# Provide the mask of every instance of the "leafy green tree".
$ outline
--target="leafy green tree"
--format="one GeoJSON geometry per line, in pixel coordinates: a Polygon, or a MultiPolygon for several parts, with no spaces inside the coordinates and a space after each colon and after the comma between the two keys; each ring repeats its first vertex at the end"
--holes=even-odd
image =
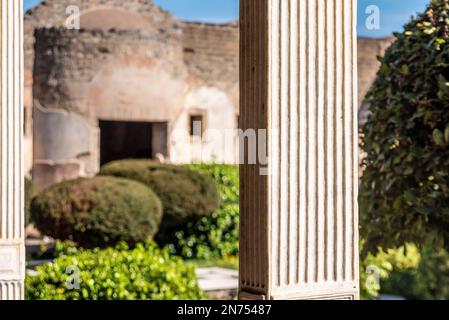
{"type": "Polygon", "coordinates": [[[408,242],[449,247],[449,37],[449,0],[433,0],[424,13],[406,25],[403,34],[396,34],[397,40],[387,51],[381,62],[381,67],[376,80],[367,97],[371,113],[367,122],[363,129],[363,141],[362,146],[366,154],[360,196],[362,233],[364,237],[367,251],[376,252],[378,246],[385,248],[396,247],[408,242]]]}

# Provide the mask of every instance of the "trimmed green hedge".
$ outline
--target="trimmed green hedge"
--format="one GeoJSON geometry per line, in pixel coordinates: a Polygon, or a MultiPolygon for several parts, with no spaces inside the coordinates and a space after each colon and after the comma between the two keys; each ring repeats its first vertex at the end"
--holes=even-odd
{"type": "Polygon", "coordinates": [[[381,67],[376,80],[367,97],[371,114],[363,130],[363,148],[366,153],[365,168],[361,186],[360,200],[362,233],[368,251],[375,252],[379,246],[385,248],[396,247],[408,242],[449,248],[449,38],[449,0],[433,0],[425,12],[405,26],[404,34],[396,34],[397,40],[387,51],[381,62],[381,67]]]}
{"type": "Polygon", "coordinates": [[[167,250],[160,250],[155,244],[138,244],[135,249],[129,250],[124,243],[115,248],[89,250],[72,248],[67,250],[52,263],[37,267],[35,276],[26,276],[26,300],[196,300],[206,298],[198,286],[194,268],[185,264],[180,258],[170,256],[167,250]]]}
{"type": "Polygon", "coordinates": [[[130,179],[141,182],[151,187],[161,200],[164,210],[164,215],[161,227],[161,232],[165,232],[178,228],[183,227],[190,222],[194,222],[206,216],[210,216],[217,208],[219,204],[218,192],[213,180],[207,176],[180,166],[157,163],[149,160],[125,160],[110,163],[104,166],[101,170],[100,175],[105,176],[112,176],[130,179]]]}
{"type": "Polygon", "coordinates": [[[162,216],[162,209],[160,201],[154,193],[146,186],[135,181],[111,177],[97,177],[92,179],[80,179],[64,182],[53,186],[45,190],[35,197],[31,204],[31,213],[33,221],[38,229],[45,234],[61,240],[71,240],[86,248],[111,246],[123,240],[131,245],[145,241],[157,233],[162,216]]]}
{"type": "Polygon", "coordinates": [[[169,235],[162,244],[168,244],[173,253],[181,256],[187,259],[201,259],[205,260],[214,259],[226,259],[238,256],[239,248],[239,169],[237,165],[203,164],[196,164],[185,166],[188,168],[209,176],[214,180],[217,186],[221,199],[219,208],[209,217],[206,217],[195,223],[193,223],[169,235]]]}
{"type": "Polygon", "coordinates": [[[396,249],[383,250],[379,250],[376,255],[368,254],[366,258],[361,261],[361,294],[364,299],[371,299],[376,298],[380,293],[398,295],[409,299],[436,300],[445,300],[449,299],[449,254],[444,250],[437,250],[428,246],[419,249],[414,245],[409,244],[396,249]]]}

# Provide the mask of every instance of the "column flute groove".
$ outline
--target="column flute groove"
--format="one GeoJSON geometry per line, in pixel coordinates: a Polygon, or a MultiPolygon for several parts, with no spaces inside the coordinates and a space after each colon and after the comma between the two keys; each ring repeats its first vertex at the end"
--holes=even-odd
{"type": "Polygon", "coordinates": [[[1,138],[0,153],[0,173],[1,177],[0,190],[1,207],[0,220],[0,300],[14,300],[23,299],[24,295],[23,283],[25,274],[24,226],[23,165],[22,137],[23,119],[23,20],[22,0],[0,0],[1,33],[1,91],[0,134],[1,138]]]}
{"type": "Polygon", "coordinates": [[[358,279],[357,156],[356,63],[355,0],[241,0],[241,44],[246,47],[241,48],[241,97],[242,128],[266,129],[268,138],[269,175],[260,174],[261,163],[241,165],[242,178],[241,231],[241,275],[240,298],[245,299],[357,299],[359,295],[358,279]],[[251,281],[255,275],[259,281],[251,281]]]}

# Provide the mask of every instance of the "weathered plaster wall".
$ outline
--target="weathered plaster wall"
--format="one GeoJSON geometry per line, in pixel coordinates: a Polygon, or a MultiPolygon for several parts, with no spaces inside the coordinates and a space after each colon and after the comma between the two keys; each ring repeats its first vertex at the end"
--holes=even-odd
{"type": "Polygon", "coordinates": [[[225,92],[215,87],[207,86],[197,86],[190,89],[185,98],[184,104],[185,108],[173,125],[174,129],[170,138],[171,157],[170,160],[175,163],[206,162],[229,163],[238,163],[238,154],[237,133],[235,129],[238,128],[237,117],[234,106],[229,95],[225,92]],[[192,114],[197,115],[203,115],[203,121],[206,131],[201,140],[197,139],[191,139],[188,125],[192,114]]]}
{"type": "Polygon", "coordinates": [[[216,87],[228,93],[231,98],[236,114],[238,114],[239,98],[239,29],[237,23],[216,25],[212,24],[190,23],[185,23],[183,29],[184,58],[189,74],[189,81],[196,86],[197,84],[216,87]]]}
{"type": "Polygon", "coordinates": [[[128,108],[130,113],[134,112],[132,108],[148,108],[152,114],[156,112],[153,98],[159,98],[159,108],[164,109],[171,103],[173,96],[181,94],[182,85],[178,84],[184,80],[186,72],[182,60],[181,34],[176,32],[159,34],[148,32],[124,31],[91,31],[85,30],[77,31],[62,29],[39,29],[36,33],[36,62],[34,68],[34,96],[44,108],[56,108],[93,118],[98,110],[106,118],[114,116],[114,110],[128,108]],[[174,88],[162,88],[163,84],[174,86],[174,88]],[[155,89],[151,86],[161,82],[155,89]]]}
{"type": "Polygon", "coordinates": [[[203,114],[207,131],[201,142],[197,141],[191,141],[187,133],[178,132],[172,136],[172,161],[181,163],[193,161],[212,161],[228,163],[236,163],[238,159],[237,139],[235,130],[238,126],[237,122],[239,111],[239,29],[237,23],[223,24],[185,23],[183,27],[183,40],[184,60],[188,74],[187,79],[189,90],[185,99],[185,110],[176,121],[177,127],[189,121],[189,117],[192,112],[203,114]],[[185,141],[181,145],[180,141],[185,141]],[[190,148],[182,147],[186,145],[190,148]]]}
{"type": "Polygon", "coordinates": [[[85,30],[77,31],[53,28],[51,29],[38,29],[35,34],[36,38],[35,52],[37,57],[34,67],[34,82],[33,86],[34,104],[34,175],[39,184],[44,185],[61,180],[59,173],[52,180],[45,171],[53,171],[52,166],[59,168],[67,166],[64,174],[70,177],[78,175],[94,175],[98,170],[99,161],[98,120],[143,121],[155,122],[162,121],[171,122],[183,110],[183,96],[186,89],[180,32],[174,28],[171,32],[156,33],[145,31],[89,31],[85,30]]]}
{"type": "MultiPolygon", "coordinates": [[[[76,175],[89,176],[98,172],[99,154],[98,120],[162,122],[168,123],[169,142],[168,147],[169,160],[178,163],[190,162],[194,160],[227,162],[236,162],[235,139],[225,140],[237,126],[238,102],[232,101],[232,94],[225,90],[239,83],[232,79],[227,86],[225,76],[215,83],[210,79],[193,76],[186,64],[181,29],[160,30],[156,33],[151,31],[85,30],[76,31],[58,28],[36,30],[33,94],[34,102],[34,178],[40,185],[47,185],[76,175]],[[200,111],[204,115],[206,134],[200,143],[190,137],[190,116],[200,111]],[[82,137],[75,135],[77,131],[87,131],[82,137]]],[[[238,65],[235,70],[229,74],[238,73],[238,65]]],[[[207,68],[213,69],[212,62],[207,68]]]]}
{"type": "Polygon", "coordinates": [[[359,124],[362,125],[366,121],[367,113],[367,105],[363,105],[366,95],[376,77],[377,72],[380,66],[378,59],[378,57],[381,57],[394,40],[394,37],[383,38],[379,39],[362,38],[358,37],[358,44],[358,98],[360,110],[359,111],[359,124]]]}

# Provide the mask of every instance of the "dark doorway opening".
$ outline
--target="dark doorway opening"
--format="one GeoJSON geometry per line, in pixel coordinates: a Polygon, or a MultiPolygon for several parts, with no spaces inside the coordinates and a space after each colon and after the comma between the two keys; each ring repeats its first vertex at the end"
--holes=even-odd
{"type": "Polygon", "coordinates": [[[112,161],[128,159],[146,159],[155,158],[158,153],[166,157],[167,143],[167,123],[135,122],[113,121],[100,121],[99,124],[101,134],[100,149],[100,164],[103,165],[112,161]]]}

